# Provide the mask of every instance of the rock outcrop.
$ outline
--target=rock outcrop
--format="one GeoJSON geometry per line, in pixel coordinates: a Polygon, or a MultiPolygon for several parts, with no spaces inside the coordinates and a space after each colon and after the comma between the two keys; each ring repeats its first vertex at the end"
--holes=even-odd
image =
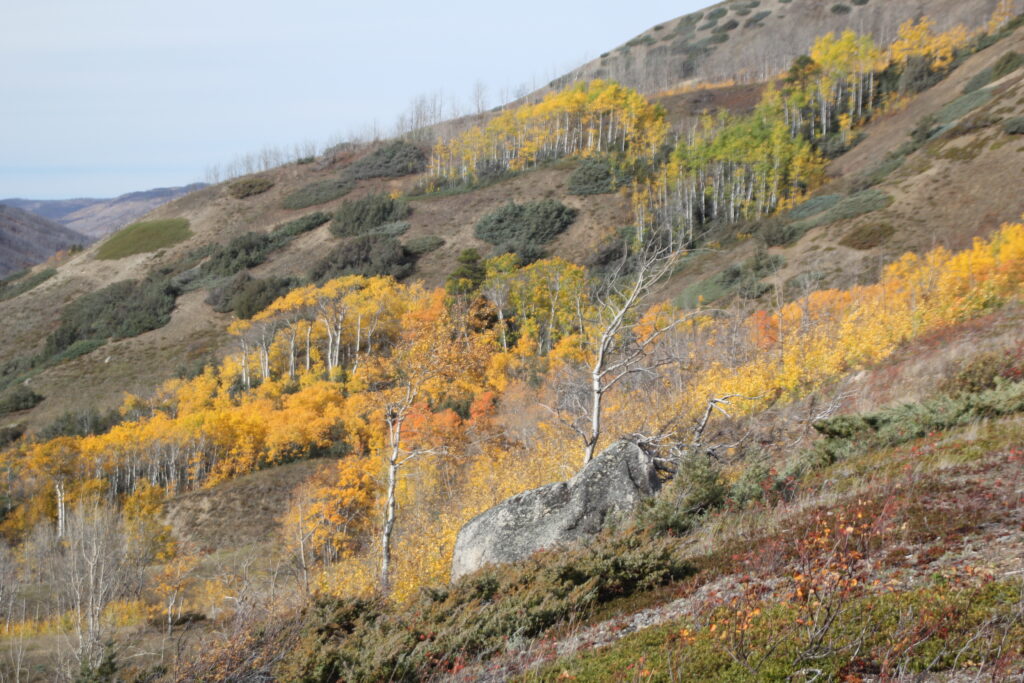
{"type": "Polygon", "coordinates": [[[459,532],[453,553],[452,578],[457,578],[488,564],[508,563],[524,559],[539,550],[573,542],[599,533],[609,515],[632,510],[641,500],[652,496],[660,489],[661,483],[654,458],[633,442],[620,441],[601,453],[569,481],[552,484],[514,496],[473,518],[459,532]]]}

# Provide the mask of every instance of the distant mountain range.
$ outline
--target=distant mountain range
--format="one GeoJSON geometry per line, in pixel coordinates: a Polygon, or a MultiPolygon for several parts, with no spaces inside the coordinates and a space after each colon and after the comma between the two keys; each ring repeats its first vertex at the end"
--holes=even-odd
{"type": "Polygon", "coordinates": [[[58,251],[77,245],[84,246],[95,240],[87,236],[67,228],[59,223],[18,208],[0,204],[0,277],[4,277],[12,273],[44,261],[58,251]]]}
{"type": "Polygon", "coordinates": [[[180,187],[160,188],[125,194],[115,198],[79,198],[63,200],[37,200],[16,198],[0,200],[0,204],[20,209],[56,222],[76,232],[89,237],[91,241],[105,236],[138,219],[159,206],[188,193],[206,186],[203,182],[180,187]]]}

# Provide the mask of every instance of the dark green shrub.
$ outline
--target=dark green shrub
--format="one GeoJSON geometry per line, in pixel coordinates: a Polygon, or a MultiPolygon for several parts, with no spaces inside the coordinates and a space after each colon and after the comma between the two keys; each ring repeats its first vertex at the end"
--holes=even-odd
{"type": "Polygon", "coordinates": [[[581,616],[610,601],[650,590],[693,574],[693,570],[680,558],[673,542],[633,530],[618,536],[602,535],[582,547],[546,551],[515,565],[485,568],[448,585],[426,590],[406,606],[383,601],[319,599],[307,613],[307,626],[300,644],[288,650],[285,661],[275,673],[282,680],[318,682],[335,681],[422,680],[440,678],[460,663],[505,650],[511,638],[532,638],[561,622],[581,616]]]}
{"type": "Polygon", "coordinates": [[[719,7],[707,13],[706,18],[710,21],[716,21],[724,16],[728,13],[728,9],[723,7],[719,7]]]}
{"type": "Polygon", "coordinates": [[[233,311],[233,298],[254,279],[246,272],[241,272],[217,286],[211,288],[205,302],[209,305],[216,311],[220,313],[227,313],[233,311]]]}
{"type": "Polygon", "coordinates": [[[869,0],[851,0],[853,5],[858,6],[864,6],[868,4],[869,4],[869,0]]]}
{"type": "Polygon", "coordinates": [[[916,94],[928,89],[942,80],[942,74],[932,70],[931,59],[927,57],[913,56],[908,59],[899,77],[898,88],[901,93],[908,94],[916,94]]]}
{"type": "Polygon", "coordinates": [[[257,266],[264,262],[268,254],[278,246],[277,241],[269,235],[259,233],[249,232],[232,239],[228,244],[218,249],[201,267],[201,276],[206,277],[224,277],[232,275],[240,271],[257,266]]]}
{"type": "Polygon", "coordinates": [[[831,6],[830,11],[834,14],[840,15],[844,15],[848,14],[853,10],[848,6],[844,4],[838,3],[831,6]]]}
{"type": "Polygon", "coordinates": [[[331,215],[325,212],[315,212],[299,218],[285,223],[274,228],[271,233],[272,236],[278,239],[294,237],[317,228],[326,223],[331,219],[331,215]]]}
{"type": "Polygon", "coordinates": [[[24,384],[20,384],[0,395],[0,415],[31,409],[44,400],[44,397],[38,394],[24,384]]]}
{"type": "Polygon", "coordinates": [[[549,200],[520,204],[510,202],[482,218],[475,227],[475,234],[479,239],[494,245],[534,246],[546,244],[564,231],[576,219],[577,211],[554,200],[549,200]]]}
{"type": "Polygon", "coordinates": [[[717,26],[717,27],[712,30],[712,33],[718,34],[722,33],[726,33],[735,29],[740,25],[738,21],[734,19],[731,19],[726,22],[717,26]]]}
{"type": "Polygon", "coordinates": [[[980,419],[1011,415],[1024,412],[1024,382],[997,382],[994,389],[971,393],[961,393],[954,397],[943,396],[918,403],[889,406],[873,413],[858,415],[846,415],[815,422],[813,427],[826,438],[815,443],[814,447],[802,458],[806,466],[824,466],[855,455],[902,444],[935,432],[970,424],[980,419]]]}
{"type": "Polygon", "coordinates": [[[653,501],[640,511],[639,524],[660,534],[668,532],[682,535],[691,531],[708,511],[718,508],[725,501],[728,489],[723,478],[720,466],[704,453],[694,454],[688,453],[679,460],[677,473],[653,501]]]}
{"type": "Polygon", "coordinates": [[[49,268],[27,276],[23,275],[19,278],[11,276],[0,285],[0,301],[8,300],[25,293],[31,290],[57,274],[56,269],[49,268]]]}
{"type": "Polygon", "coordinates": [[[238,288],[230,300],[231,309],[239,319],[249,319],[261,311],[278,298],[286,294],[298,284],[293,278],[268,277],[264,279],[255,279],[251,278],[238,288]]]}
{"type": "Polygon", "coordinates": [[[76,412],[65,411],[40,431],[40,438],[47,440],[62,436],[86,436],[104,433],[122,421],[122,417],[118,410],[114,409],[101,414],[95,407],[76,412]]]}
{"type": "Polygon", "coordinates": [[[1005,120],[1002,126],[1005,133],[1012,135],[1024,135],[1024,117],[1015,117],[1005,120]]]}
{"type": "Polygon", "coordinates": [[[26,430],[26,426],[22,423],[6,426],[0,426],[0,449],[5,448],[16,441],[23,436],[26,430]]]}
{"type": "Polygon", "coordinates": [[[418,257],[436,250],[445,245],[445,239],[435,236],[422,236],[410,239],[405,244],[406,250],[414,257],[418,257]]]}
{"type": "Polygon", "coordinates": [[[399,242],[394,238],[383,236],[364,235],[348,239],[336,247],[309,272],[309,280],[320,283],[343,275],[387,276],[401,279],[411,274],[414,266],[414,256],[399,242]]]}
{"type": "Polygon", "coordinates": [[[446,282],[446,290],[452,295],[468,294],[476,291],[486,278],[486,271],[479,252],[475,249],[470,248],[462,251],[457,258],[458,264],[449,276],[446,282]]]}
{"type": "Polygon", "coordinates": [[[330,228],[333,235],[340,237],[359,236],[370,232],[383,225],[403,220],[411,214],[411,208],[403,201],[383,194],[372,194],[357,200],[343,202],[336,214],[330,228]]]}
{"type": "Polygon", "coordinates": [[[427,157],[423,150],[418,146],[402,140],[396,140],[377,148],[373,152],[350,165],[346,170],[346,176],[356,180],[383,177],[398,177],[422,172],[426,169],[427,157]]]}
{"type": "Polygon", "coordinates": [[[325,180],[312,183],[286,196],[282,202],[282,208],[292,210],[296,210],[325,203],[342,197],[350,192],[354,187],[354,182],[346,178],[325,180]]]}
{"type": "Polygon", "coordinates": [[[61,316],[61,324],[47,339],[43,356],[49,357],[67,349],[79,340],[100,340],[132,337],[166,325],[174,308],[178,291],[167,278],[150,278],[140,281],[121,281],[81,297],[65,308],[61,316]]]}
{"type": "Polygon", "coordinates": [[[266,192],[274,186],[274,182],[267,177],[249,176],[235,181],[229,184],[227,189],[229,194],[234,198],[241,199],[260,194],[266,192]]]}
{"type": "Polygon", "coordinates": [[[583,160],[570,177],[568,183],[568,190],[571,194],[583,196],[611,193],[615,190],[615,178],[610,162],[605,159],[590,158],[583,160]]]}

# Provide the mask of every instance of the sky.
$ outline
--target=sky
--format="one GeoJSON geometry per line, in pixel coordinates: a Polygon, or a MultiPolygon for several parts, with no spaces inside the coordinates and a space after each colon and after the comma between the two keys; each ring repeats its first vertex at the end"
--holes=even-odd
{"type": "Polygon", "coordinates": [[[270,146],[288,149],[309,141],[322,145],[367,131],[375,123],[386,132],[415,96],[442,91],[468,111],[475,83],[484,83],[491,107],[525,83],[532,89],[624,42],[652,26],[711,4],[710,0],[638,0],[628,3],[599,0],[518,0],[497,3],[463,0],[436,2],[320,0],[178,0],[169,3],[152,0],[5,0],[0,27],[0,196],[45,199],[116,196],[123,193],[205,180],[207,170],[270,146]]]}

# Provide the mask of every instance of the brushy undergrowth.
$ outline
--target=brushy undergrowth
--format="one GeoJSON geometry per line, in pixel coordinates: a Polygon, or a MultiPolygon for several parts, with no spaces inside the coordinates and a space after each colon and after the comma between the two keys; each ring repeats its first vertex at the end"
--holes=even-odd
{"type": "Polygon", "coordinates": [[[388,177],[398,177],[422,172],[426,169],[427,161],[427,154],[418,146],[403,140],[396,140],[379,147],[366,156],[351,164],[345,171],[345,176],[355,180],[388,177]]]}
{"type": "Polygon", "coordinates": [[[571,617],[584,614],[605,603],[685,578],[693,571],[669,541],[627,531],[615,537],[607,533],[585,547],[540,554],[518,565],[486,568],[442,588],[426,590],[408,606],[394,606],[378,600],[319,600],[307,616],[309,624],[299,646],[289,653],[277,673],[282,679],[307,682],[346,681],[420,680],[460,669],[467,661],[504,652],[518,640],[530,638],[571,617]]]}
{"type": "Polygon", "coordinates": [[[348,237],[364,235],[386,224],[403,220],[411,214],[411,209],[407,203],[386,194],[372,194],[357,200],[343,202],[336,214],[330,227],[331,233],[338,237],[348,237]]]}
{"type": "Polygon", "coordinates": [[[282,201],[282,208],[292,210],[297,210],[325,203],[342,197],[349,193],[354,188],[354,184],[349,178],[340,178],[314,182],[286,196],[282,201]]]}
{"type": "Polygon", "coordinates": [[[1024,382],[1012,382],[999,378],[994,388],[974,393],[960,393],[954,396],[942,396],[919,403],[891,406],[869,414],[840,416],[816,422],[813,427],[826,438],[817,441],[803,462],[814,466],[826,465],[866,452],[903,444],[932,433],[970,424],[980,420],[1005,416],[1024,412],[1024,382]]]}
{"type": "Polygon", "coordinates": [[[322,260],[315,265],[308,274],[311,282],[322,283],[330,279],[347,275],[378,276],[390,276],[400,280],[411,274],[415,263],[415,256],[397,240],[391,237],[376,235],[363,235],[347,239],[337,246],[322,260]]]}
{"type": "Polygon", "coordinates": [[[856,596],[826,596],[837,602],[821,621],[808,623],[804,609],[765,602],[741,607],[726,606],[709,616],[710,626],[683,620],[628,636],[611,647],[562,660],[518,680],[525,681],[590,680],[679,681],[781,681],[899,679],[927,672],[960,672],[979,675],[983,663],[992,670],[985,680],[999,680],[998,671],[1021,652],[1019,644],[1024,636],[1024,588],[1019,580],[1002,580],[975,587],[942,579],[922,588],[856,596]]]}
{"type": "Polygon", "coordinates": [[[568,228],[576,218],[578,211],[554,200],[549,199],[521,204],[510,202],[481,218],[475,228],[475,237],[507,251],[522,252],[528,247],[534,248],[547,244],[568,228]]]}
{"type": "Polygon", "coordinates": [[[96,258],[102,260],[114,260],[137,254],[150,252],[182,242],[193,235],[187,219],[180,218],[137,222],[124,228],[102,243],[96,253],[96,258]]]}

